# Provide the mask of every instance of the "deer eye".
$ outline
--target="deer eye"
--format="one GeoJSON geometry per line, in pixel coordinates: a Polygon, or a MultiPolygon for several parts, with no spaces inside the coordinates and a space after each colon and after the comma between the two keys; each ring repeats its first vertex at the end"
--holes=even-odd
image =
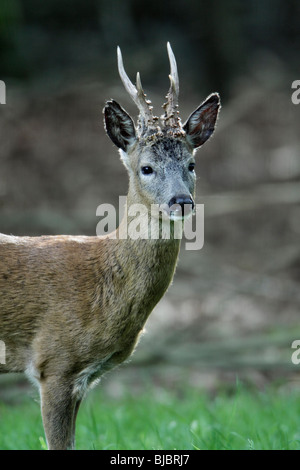
{"type": "Polygon", "coordinates": [[[141,169],[141,170],[144,175],[148,175],[153,173],[153,169],[149,166],[143,166],[141,169]]]}
{"type": "Polygon", "coordinates": [[[195,168],[195,163],[190,163],[188,167],[188,170],[191,172],[193,172],[195,168]]]}

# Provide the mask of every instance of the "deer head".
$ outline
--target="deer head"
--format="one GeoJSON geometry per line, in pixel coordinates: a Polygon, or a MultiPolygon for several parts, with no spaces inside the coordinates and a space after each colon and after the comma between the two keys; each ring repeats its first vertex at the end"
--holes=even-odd
{"type": "Polygon", "coordinates": [[[107,102],[104,109],[105,126],[107,134],[119,149],[122,160],[129,172],[129,190],[128,197],[132,203],[141,203],[149,208],[153,203],[163,206],[168,217],[173,220],[187,216],[192,213],[194,206],[195,183],[196,179],[195,168],[195,151],[207,141],[212,134],[214,130],[220,106],[220,99],[218,93],[211,94],[189,117],[182,126],[178,108],[179,82],[175,57],[168,42],[167,46],[170,65],[170,86],[166,103],[163,104],[164,114],[159,118],[153,115],[153,109],[143,90],[139,73],[136,78],[136,87],[130,80],[125,72],[120,48],[118,48],[118,67],[120,76],[125,88],[139,109],[139,114],[136,126],[128,113],[114,100],[107,102]]]}

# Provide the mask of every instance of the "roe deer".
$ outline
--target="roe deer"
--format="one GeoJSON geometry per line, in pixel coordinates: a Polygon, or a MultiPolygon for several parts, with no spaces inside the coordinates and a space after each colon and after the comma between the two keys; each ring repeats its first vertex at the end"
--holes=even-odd
{"type": "Polygon", "coordinates": [[[134,86],[124,70],[121,52],[118,47],[118,67],[122,82],[139,109],[137,125],[122,107],[113,100],[107,102],[104,108],[104,120],[107,134],[118,148],[129,176],[129,187],[124,217],[115,233],[102,236],[55,236],[19,237],[0,235],[0,339],[5,345],[5,364],[0,363],[0,373],[25,372],[40,388],[42,417],[48,449],[74,449],[76,415],[81,401],[88,388],[97,382],[101,375],[126,359],[133,352],[148,316],[165,293],[173,278],[181,240],[174,236],[174,226],[193,213],[195,185],[194,153],[213,133],[220,105],[218,93],[211,94],[190,116],[182,126],[177,107],[179,86],[176,62],[169,42],[168,51],[171,71],[169,92],[160,120],[153,115],[153,109],[143,92],[139,73],[134,86]],[[159,237],[132,239],[119,237],[120,233],[130,221],[129,207],[137,202],[147,209],[153,204],[165,205],[165,212],[159,214],[159,221],[167,220],[171,227],[169,240],[159,237]]]}

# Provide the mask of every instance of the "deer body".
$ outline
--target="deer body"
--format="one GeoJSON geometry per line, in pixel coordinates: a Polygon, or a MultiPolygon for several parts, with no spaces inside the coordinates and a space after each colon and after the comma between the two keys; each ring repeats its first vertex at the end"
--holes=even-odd
{"type": "MultiPolygon", "coordinates": [[[[102,374],[128,358],[134,349],[148,316],[166,291],[173,278],[181,241],[173,236],[176,224],[182,225],[183,218],[192,213],[195,188],[194,150],[204,143],[213,132],[219,107],[218,94],[211,95],[190,117],[182,127],[176,109],[178,82],[175,58],[168,44],[171,67],[171,84],[167,102],[164,106],[164,127],[160,129],[142,90],[138,74],[136,89],[124,72],[120,50],[118,54],[120,75],[126,88],[140,109],[138,128],[129,116],[115,101],[107,102],[104,111],[107,134],[118,147],[129,175],[129,187],[125,216],[116,232],[103,237],[63,236],[19,237],[0,235],[0,340],[5,342],[6,362],[0,365],[0,373],[13,372],[25,372],[40,387],[42,416],[49,449],[62,449],[73,448],[74,444],[76,414],[86,390],[97,381],[102,374]],[[172,227],[169,240],[158,237],[134,239],[120,237],[121,232],[128,228],[131,219],[130,206],[141,203],[147,213],[146,233],[151,231],[151,218],[147,214],[152,204],[165,204],[165,216],[172,227]]],[[[165,223],[159,215],[160,224],[165,223]]]]}
{"type": "Polygon", "coordinates": [[[60,236],[42,237],[0,237],[0,265],[1,273],[0,284],[1,298],[0,303],[1,335],[6,345],[6,364],[0,366],[0,372],[32,370],[33,364],[39,378],[53,374],[58,375],[58,365],[63,373],[74,369],[74,380],[78,371],[91,366],[101,365],[105,358],[105,368],[123,361],[131,353],[150,312],[166,290],[172,279],[179,249],[179,240],[134,240],[114,240],[109,238],[60,236]]]}

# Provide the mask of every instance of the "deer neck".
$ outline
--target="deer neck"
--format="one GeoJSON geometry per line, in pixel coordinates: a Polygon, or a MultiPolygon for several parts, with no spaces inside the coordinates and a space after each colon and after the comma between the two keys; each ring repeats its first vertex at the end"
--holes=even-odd
{"type": "MultiPolygon", "coordinates": [[[[114,263],[117,271],[126,282],[127,289],[131,291],[132,297],[136,296],[137,301],[147,304],[147,310],[151,310],[164,294],[168,287],[172,281],[176,266],[180,247],[180,239],[174,237],[174,223],[170,222],[170,236],[166,238],[157,238],[149,236],[153,231],[153,222],[151,214],[133,215],[132,206],[128,196],[123,218],[116,232],[116,236],[115,240],[108,240],[113,248],[110,252],[110,259],[109,264],[114,263]],[[134,239],[138,232],[139,229],[140,236],[134,239]],[[146,220],[142,220],[145,216],[146,220]]],[[[143,206],[139,207],[143,212],[143,206]]]]}
{"type": "Polygon", "coordinates": [[[180,245],[180,235],[182,228],[175,225],[173,221],[166,220],[163,224],[153,209],[149,208],[145,205],[139,203],[132,204],[129,198],[127,198],[124,215],[117,230],[117,237],[120,241],[120,247],[124,247],[125,251],[128,249],[146,261],[147,258],[154,261],[157,257],[161,263],[168,262],[171,268],[172,262],[176,263],[180,245]]]}

